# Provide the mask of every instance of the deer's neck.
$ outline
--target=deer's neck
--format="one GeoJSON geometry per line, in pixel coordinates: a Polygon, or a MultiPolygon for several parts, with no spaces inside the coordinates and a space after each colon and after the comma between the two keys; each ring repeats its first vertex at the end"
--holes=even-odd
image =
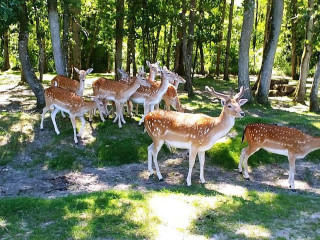
{"type": "Polygon", "coordinates": [[[224,135],[229,132],[232,127],[233,127],[235,122],[235,118],[226,114],[223,109],[219,117],[215,118],[214,121],[213,126],[217,131],[217,129],[222,131],[226,133],[224,135]]]}
{"type": "Polygon", "coordinates": [[[154,82],[156,74],[154,71],[150,71],[148,79],[149,82],[152,83],[154,82]]]}
{"type": "Polygon", "coordinates": [[[132,94],[136,92],[136,91],[140,86],[140,84],[137,78],[136,78],[134,82],[130,84],[128,88],[122,93],[124,93],[123,95],[130,97],[132,94]]]}
{"type": "Polygon", "coordinates": [[[83,95],[84,90],[85,86],[85,81],[81,79],[80,80],[79,86],[77,91],[77,95],[82,97],[83,95]]]}
{"type": "Polygon", "coordinates": [[[157,94],[162,96],[167,90],[169,86],[169,79],[163,75],[162,74],[161,81],[157,94]]]}
{"type": "Polygon", "coordinates": [[[316,150],[320,148],[320,137],[312,137],[311,142],[310,140],[310,144],[308,144],[308,149],[309,147],[308,152],[310,152],[316,150]]]}

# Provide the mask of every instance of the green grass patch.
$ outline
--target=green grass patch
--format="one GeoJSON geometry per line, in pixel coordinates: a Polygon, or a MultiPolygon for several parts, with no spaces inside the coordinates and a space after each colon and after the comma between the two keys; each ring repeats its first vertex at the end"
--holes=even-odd
{"type": "Polygon", "coordinates": [[[166,230],[158,226],[164,226],[173,231],[189,236],[196,236],[211,239],[215,236],[221,234],[227,239],[258,239],[283,238],[317,239],[318,235],[319,223],[313,216],[320,212],[317,196],[308,193],[302,194],[294,194],[283,191],[279,193],[250,191],[243,192],[243,196],[229,196],[205,189],[182,187],[170,190],[152,191],[144,194],[138,191],[116,191],[112,190],[103,192],[65,197],[57,199],[22,198],[13,198],[0,199],[0,239],[18,239],[22,238],[37,239],[155,239],[160,235],[166,234],[166,230]]]}

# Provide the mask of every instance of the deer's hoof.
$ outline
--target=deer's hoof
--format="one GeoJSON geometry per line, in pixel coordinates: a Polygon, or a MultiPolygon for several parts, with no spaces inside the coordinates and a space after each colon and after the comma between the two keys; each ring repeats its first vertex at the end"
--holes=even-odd
{"type": "Polygon", "coordinates": [[[161,182],[163,182],[165,180],[162,178],[158,180],[161,182]]]}
{"type": "Polygon", "coordinates": [[[245,178],[244,177],[245,181],[250,181],[250,178],[245,178]]]}

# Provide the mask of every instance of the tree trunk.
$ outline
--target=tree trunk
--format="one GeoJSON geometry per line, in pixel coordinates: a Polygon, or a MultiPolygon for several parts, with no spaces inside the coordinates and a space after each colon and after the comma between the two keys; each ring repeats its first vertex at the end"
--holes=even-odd
{"type": "Polygon", "coordinates": [[[39,75],[39,81],[42,82],[43,82],[44,62],[44,54],[43,43],[42,39],[45,37],[43,28],[40,25],[40,19],[37,7],[34,0],[33,1],[33,6],[35,13],[36,29],[37,43],[39,47],[39,61],[38,65],[39,75]]]}
{"type": "Polygon", "coordinates": [[[4,51],[4,64],[2,70],[5,71],[9,70],[10,68],[9,50],[9,32],[7,28],[4,32],[3,37],[4,41],[3,45],[4,51]]]}
{"type": "Polygon", "coordinates": [[[204,75],[205,73],[205,61],[203,47],[203,43],[201,40],[199,43],[200,59],[200,74],[204,75]]]}
{"type": "Polygon", "coordinates": [[[72,67],[73,65],[72,74],[73,72],[72,78],[79,81],[79,75],[75,70],[74,72],[74,67],[78,68],[79,70],[82,69],[81,64],[81,49],[80,24],[79,16],[81,11],[81,7],[75,6],[72,7],[73,15],[72,24],[73,36],[72,55],[72,67]]]}
{"type": "Polygon", "coordinates": [[[186,25],[187,25],[186,20],[185,14],[186,12],[186,0],[183,0],[182,20],[183,36],[183,46],[185,73],[186,86],[188,93],[188,97],[194,96],[193,95],[192,80],[191,76],[192,60],[193,45],[194,39],[194,24],[195,18],[196,0],[190,0],[190,4],[189,25],[189,29],[188,34],[187,36],[186,25]]]}
{"type": "Polygon", "coordinates": [[[228,26],[227,43],[225,56],[224,71],[224,80],[229,80],[229,60],[230,50],[231,40],[232,26],[233,14],[234,0],[231,0],[230,8],[229,13],[229,22],[228,26]]]}
{"type": "MultiPolygon", "coordinates": [[[[266,13],[265,26],[264,37],[264,41],[262,59],[264,59],[266,51],[265,50],[267,41],[269,38],[270,32],[270,28],[271,24],[270,23],[272,18],[270,18],[271,9],[273,0],[268,0],[267,5],[266,13]]],[[[260,82],[261,74],[261,69],[262,69],[261,67],[256,81],[252,89],[257,90],[259,82],[260,82]]]]}
{"type": "Polygon", "coordinates": [[[166,64],[165,64],[170,70],[170,60],[171,52],[172,36],[173,28],[173,24],[171,21],[170,28],[168,36],[168,43],[166,55],[166,64]]]}
{"type": "Polygon", "coordinates": [[[307,23],[306,24],[306,34],[305,38],[304,49],[301,60],[299,84],[295,92],[295,96],[293,101],[298,103],[305,104],[306,83],[308,75],[310,59],[312,54],[312,48],[313,26],[313,18],[312,13],[314,9],[314,0],[308,0],[308,13],[309,19],[307,23]]]}
{"type": "Polygon", "coordinates": [[[70,72],[70,69],[68,68],[69,46],[69,34],[70,16],[70,4],[69,0],[64,0],[64,4],[63,23],[63,27],[62,46],[62,51],[64,62],[64,67],[67,74],[68,77],[70,72]]]}
{"type": "Polygon", "coordinates": [[[159,22],[159,25],[157,29],[157,32],[155,42],[153,54],[153,62],[156,62],[157,60],[158,49],[160,34],[161,29],[161,25],[159,22]]]}
{"type": "Polygon", "coordinates": [[[42,85],[41,84],[38,80],[33,70],[33,66],[31,64],[30,58],[28,54],[28,40],[29,36],[28,29],[28,17],[26,4],[24,1],[22,4],[21,2],[21,7],[18,15],[19,25],[20,23],[19,38],[18,46],[19,50],[19,57],[23,71],[25,77],[28,84],[35,95],[37,100],[37,108],[43,108],[45,105],[44,90],[42,85]]]}
{"type": "Polygon", "coordinates": [[[296,55],[297,55],[296,51],[297,47],[296,48],[297,34],[297,22],[298,24],[297,17],[297,0],[292,0],[291,3],[292,8],[291,23],[291,73],[292,79],[297,80],[298,78],[298,76],[296,66],[297,66],[296,61],[297,60],[296,55]]]}
{"type": "Polygon", "coordinates": [[[222,13],[221,20],[219,28],[219,32],[218,41],[217,46],[218,44],[217,52],[216,69],[215,73],[218,77],[220,73],[220,66],[221,52],[223,36],[223,29],[225,17],[226,7],[226,0],[223,0],[223,6],[221,11],[222,13]]]}
{"type": "Polygon", "coordinates": [[[123,42],[124,22],[124,0],[116,0],[116,33],[115,60],[115,75],[117,80],[121,79],[121,75],[118,73],[117,68],[122,68],[122,48],[123,42]]]}
{"type": "Polygon", "coordinates": [[[90,64],[91,56],[96,42],[96,38],[99,32],[99,26],[98,28],[95,24],[95,29],[93,33],[93,34],[89,48],[86,61],[86,69],[90,68],[91,67],[90,64]]]}
{"type": "Polygon", "coordinates": [[[270,83],[272,74],[272,70],[274,61],[275,54],[277,47],[280,32],[283,13],[284,0],[272,0],[272,4],[270,18],[270,32],[269,37],[267,40],[264,52],[265,52],[265,56],[262,63],[261,70],[261,76],[256,97],[258,103],[268,105],[268,95],[270,87],[270,83]]]}
{"type": "Polygon", "coordinates": [[[256,0],[256,7],[255,5],[256,9],[255,14],[254,31],[252,44],[253,50],[253,58],[254,64],[253,62],[254,71],[256,68],[256,49],[257,35],[257,31],[258,21],[259,23],[258,19],[259,13],[258,15],[259,11],[259,0],[256,0]]]}
{"type": "Polygon", "coordinates": [[[312,85],[310,96],[310,103],[309,110],[312,112],[319,112],[319,105],[318,96],[320,77],[320,51],[318,54],[318,59],[317,63],[316,68],[314,79],[312,85]]]}
{"type": "MultiPolygon", "coordinates": [[[[249,51],[252,32],[253,28],[254,18],[254,7],[255,3],[254,0],[245,0],[244,3],[244,11],[242,28],[239,48],[238,71],[238,88],[240,89],[241,86],[243,86],[250,89],[249,68],[249,51]]],[[[245,91],[245,92],[243,97],[251,101],[252,95],[251,97],[251,91],[245,91]]]]}
{"type": "Polygon", "coordinates": [[[52,45],[55,64],[57,74],[66,76],[66,69],[65,69],[63,56],[61,48],[60,35],[60,30],[58,13],[57,8],[57,0],[49,0],[47,1],[48,7],[48,13],[50,28],[52,45]]]}

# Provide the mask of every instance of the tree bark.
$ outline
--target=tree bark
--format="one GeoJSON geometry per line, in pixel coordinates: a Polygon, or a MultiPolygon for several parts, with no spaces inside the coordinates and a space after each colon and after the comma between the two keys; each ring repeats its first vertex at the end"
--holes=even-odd
{"type": "Polygon", "coordinates": [[[319,105],[318,96],[320,77],[320,51],[318,54],[318,59],[317,63],[316,68],[314,79],[312,85],[310,96],[310,101],[309,110],[312,112],[319,112],[319,105]]]}
{"type": "Polygon", "coordinates": [[[231,42],[232,24],[233,16],[234,0],[231,0],[230,8],[229,13],[229,22],[228,26],[227,41],[226,51],[225,55],[224,72],[224,80],[229,80],[229,62],[230,48],[231,42]]]}
{"type": "Polygon", "coordinates": [[[116,41],[115,52],[116,50],[115,57],[115,75],[117,80],[121,79],[121,75],[118,73],[117,68],[122,68],[122,48],[123,42],[124,22],[124,0],[116,0],[116,41]]]}
{"type": "Polygon", "coordinates": [[[66,76],[66,69],[65,69],[63,56],[61,48],[60,33],[59,19],[58,15],[57,6],[57,0],[49,0],[47,1],[48,7],[48,13],[50,28],[51,35],[51,39],[55,64],[56,71],[58,75],[62,75],[66,76]]]}
{"type": "Polygon", "coordinates": [[[68,72],[69,74],[70,69],[68,69],[69,51],[69,35],[70,17],[70,4],[69,0],[64,0],[64,4],[63,23],[63,27],[62,46],[62,51],[64,62],[64,67],[67,74],[69,76],[68,72]]]}
{"type": "Polygon", "coordinates": [[[300,70],[299,83],[297,88],[295,92],[295,96],[293,100],[295,102],[302,103],[300,104],[305,104],[306,83],[308,75],[310,59],[312,54],[312,48],[313,26],[313,18],[312,14],[314,6],[314,0],[308,0],[308,13],[309,19],[307,23],[306,24],[306,33],[304,47],[303,54],[302,54],[300,70]]]}
{"type": "Polygon", "coordinates": [[[205,73],[205,61],[203,47],[203,43],[201,40],[199,43],[200,59],[200,74],[204,75],[205,73]]]}
{"type": "Polygon", "coordinates": [[[223,6],[221,11],[222,13],[220,25],[219,30],[219,34],[218,41],[217,46],[218,44],[217,53],[216,68],[215,73],[218,77],[220,73],[220,66],[221,52],[223,36],[223,27],[225,18],[226,6],[226,0],[223,0],[223,6]]]}
{"type": "Polygon", "coordinates": [[[34,72],[33,67],[31,64],[30,58],[28,54],[28,41],[29,37],[28,28],[28,17],[26,4],[24,1],[22,4],[21,2],[21,7],[19,10],[18,18],[20,26],[19,35],[18,49],[19,53],[19,57],[24,75],[27,82],[31,89],[35,95],[37,100],[37,108],[43,108],[45,105],[44,91],[43,87],[39,81],[38,80],[34,72]]]}
{"type": "MultiPolygon", "coordinates": [[[[262,59],[266,58],[265,57],[265,53],[266,53],[265,49],[266,47],[267,41],[269,38],[270,32],[270,28],[271,24],[270,23],[272,18],[270,18],[271,9],[273,0],[268,0],[267,4],[266,15],[265,24],[264,39],[262,59]]],[[[262,69],[261,67],[256,81],[252,89],[257,90],[259,82],[260,82],[261,74],[261,69],[262,69]]]]}
{"type": "Polygon", "coordinates": [[[4,44],[3,42],[4,54],[4,64],[2,70],[5,71],[9,70],[10,68],[9,50],[9,33],[8,29],[6,29],[3,34],[4,44]]]}
{"type": "Polygon", "coordinates": [[[42,82],[43,82],[44,64],[44,48],[42,39],[45,37],[44,31],[42,27],[40,25],[40,18],[38,10],[34,0],[33,1],[33,5],[35,13],[36,28],[37,42],[39,49],[39,60],[38,64],[39,76],[39,81],[42,82]]]}
{"type": "Polygon", "coordinates": [[[73,36],[72,55],[72,67],[73,65],[72,74],[73,72],[72,78],[79,81],[79,75],[75,70],[74,72],[74,67],[79,68],[77,69],[82,69],[81,62],[81,49],[80,24],[79,16],[81,11],[81,8],[82,7],[73,5],[72,7],[73,15],[72,24],[73,36]]]}
{"type": "Polygon", "coordinates": [[[93,34],[89,48],[86,61],[86,69],[90,68],[90,63],[91,57],[96,41],[97,36],[99,32],[99,28],[96,26],[95,25],[95,29],[93,33],[93,34]]]}
{"type": "Polygon", "coordinates": [[[256,99],[258,103],[266,105],[269,104],[268,100],[268,96],[269,92],[273,66],[275,54],[279,38],[283,13],[284,0],[272,0],[272,4],[270,18],[270,30],[269,37],[267,40],[265,48],[265,56],[262,63],[261,70],[261,76],[256,96],[256,99]]]}
{"type": "Polygon", "coordinates": [[[298,78],[297,69],[296,65],[297,67],[296,59],[297,61],[296,55],[297,55],[296,51],[297,49],[296,45],[297,37],[297,22],[298,24],[297,17],[297,0],[292,0],[291,3],[292,8],[291,23],[291,73],[292,79],[297,80],[298,78]]]}
{"type": "Polygon", "coordinates": [[[254,71],[256,68],[256,50],[257,34],[257,28],[259,20],[258,19],[259,13],[258,15],[259,11],[259,0],[256,0],[256,7],[255,5],[256,9],[255,14],[254,31],[252,43],[253,51],[254,55],[253,58],[254,64],[253,62],[254,66],[254,71]]]}
{"type": "MultiPolygon", "coordinates": [[[[244,11],[242,28],[239,48],[238,71],[238,88],[240,89],[241,86],[243,86],[250,89],[249,68],[249,51],[252,32],[253,28],[254,18],[254,7],[255,3],[254,0],[245,0],[244,3],[244,11]]],[[[251,91],[245,91],[243,97],[251,101],[252,96],[251,95],[251,91]]]]}
{"type": "Polygon", "coordinates": [[[183,36],[183,46],[185,73],[186,86],[188,93],[189,97],[193,96],[192,80],[191,75],[192,61],[192,57],[194,38],[194,26],[195,16],[196,4],[196,0],[190,0],[190,5],[189,24],[189,28],[188,35],[187,37],[186,25],[187,25],[185,13],[186,13],[186,0],[183,0],[182,20],[183,36]]]}
{"type": "Polygon", "coordinates": [[[173,28],[173,24],[171,21],[170,28],[168,36],[168,43],[166,55],[166,65],[170,70],[170,60],[171,52],[172,36],[173,28]]]}

